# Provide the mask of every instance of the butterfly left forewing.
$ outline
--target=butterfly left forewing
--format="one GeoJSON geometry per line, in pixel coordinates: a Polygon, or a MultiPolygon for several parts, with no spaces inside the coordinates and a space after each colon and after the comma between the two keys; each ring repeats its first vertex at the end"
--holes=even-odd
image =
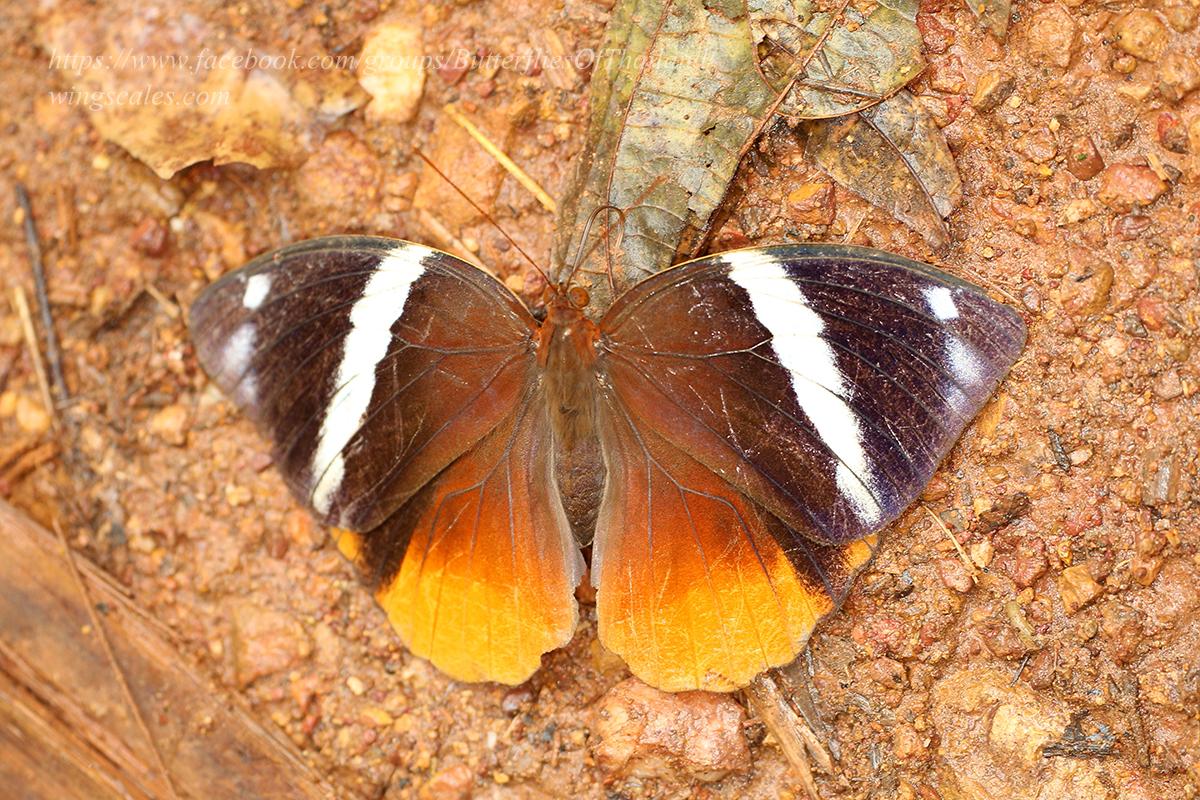
{"type": "Polygon", "coordinates": [[[218,386],[248,414],[272,441],[276,464],[295,495],[328,523],[359,531],[376,527],[436,474],[502,422],[537,375],[532,335],[537,326],[522,305],[497,280],[445,253],[410,243],[375,237],[327,237],[291,245],[261,257],[210,286],[191,308],[190,324],[199,360],[218,386]]]}

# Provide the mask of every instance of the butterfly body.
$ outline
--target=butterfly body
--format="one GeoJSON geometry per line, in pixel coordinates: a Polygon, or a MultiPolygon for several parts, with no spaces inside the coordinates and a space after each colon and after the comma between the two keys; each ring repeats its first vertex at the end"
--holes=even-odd
{"type": "Polygon", "coordinates": [[[761,248],[721,254],[674,267],[627,289],[609,309],[591,309],[582,287],[552,286],[541,323],[500,283],[450,255],[405,242],[367,237],[335,237],[296,244],[260,258],[210,287],[192,308],[191,323],[200,360],[214,380],[265,430],[290,489],[323,521],[356,532],[359,556],[390,619],[408,647],[458,679],[521,682],[574,633],[578,613],[573,593],[584,568],[579,549],[595,519],[591,566],[601,641],[644,680],[662,688],[731,690],[795,656],[819,619],[840,603],[856,570],[871,556],[874,534],[904,511],[1014,361],[1025,338],[1020,318],[971,286],[927,266],[874,250],[826,245],[761,248]]]}
{"type": "Polygon", "coordinates": [[[599,377],[596,368],[600,338],[599,326],[585,314],[589,296],[578,287],[573,291],[564,287],[551,286],[546,293],[546,316],[541,325],[538,338],[538,362],[543,372],[549,413],[558,445],[566,453],[573,452],[579,443],[594,436],[595,398],[595,385],[599,377]]]}

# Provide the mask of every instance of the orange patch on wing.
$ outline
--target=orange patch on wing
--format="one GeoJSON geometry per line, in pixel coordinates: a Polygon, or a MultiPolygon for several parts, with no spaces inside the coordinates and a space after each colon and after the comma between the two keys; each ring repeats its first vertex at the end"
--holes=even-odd
{"type": "MultiPolygon", "coordinates": [[[[802,649],[817,622],[835,606],[822,581],[797,570],[778,539],[789,535],[780,522],[746,499],[700,463],[653,434],[636,432],[624,421],[609,419],[608,488],[597,529],[593,566],[598,582],[599,636],[607,648],[622,656],[637,677],[659,689],[731,691],[746,685],[761,671],[790,662],[802,649]]],[[[843,572],[869,560],[872,545],[864,540],[839,548],[822,548],[816,557],[843,572]]]]}
{"type": "Polygon", "coordinates": [[[519,410],[520,419],[504,425],[451,465],[410,502],[412,535],[398,573],[376,595],[407,647],[456,679],[517,684],[527,679],[540,666],[542,654],[569,642],[579,617],[573,593],[581,571],[581,559],[564,516],[553,480],[550,437],[542,398],[536,397],[519,410]]]}
{"type": "Polygon", "coordinates": [[[360,535],[351,531],[339,528],[333,529],[333,536],[335,544],[340,553],[348,560],[356,564],[359,562],[362,550],[362,539],[360,535]]]}

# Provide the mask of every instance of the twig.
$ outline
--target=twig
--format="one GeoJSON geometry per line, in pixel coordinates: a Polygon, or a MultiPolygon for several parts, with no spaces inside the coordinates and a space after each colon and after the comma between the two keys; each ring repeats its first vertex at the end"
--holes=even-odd
{"type": "Polygon", "coordinates": [[[520,167],[452,104],[447,104],[443,109],[446,114],[473,138],[507,171],[525,188],[532,193],[543,207],[551,213],[557,213],[557,203],[539,184],[520,167]]]}
{"type": "MultiPolygon", "coordinates": [[[[792,708],[769,671],[758,676],[744,690],[752,708],[775,737],[788,761],[796,771],[809,800],[821,800],[811,769],[808,756],[809,747],[821,748],[820,742],[804,721],[792,708]]],[[[829,762],[826,754],[824,761],[829,762]]]]}
{"type": "Polygon", "coordinates": [[[978,584],[977,567],[967,554],[962,546],[954,535],[942,520],[927,506],[922,503],[922,507],[934,522],[952,542],[960,557],[966,566],[973,584],[978,584]]]}
{"type": "Polygon", "coordinates": [[[1010,687],[1016,685],[1027,665],[1033,656],[1034,652],[1030,652],[1025,655],[1020,664],[1010,683],[1010,687]]]}
{"type": "Polygon", "coordinates": [[[25,340],[34,368],[36,378],[44,405],[53,425],[57,428],[58,422],[56,407],[50,392],[44,363],[42,357],[24,289],[18,283],[14,288],[14,306],[20,319],[25,340]]]}
{"type": "Polygon", "coordinates": [[[457,237],[437,218],[424,209],[416,209],[416,215],[419,222],[438,242],[444,249],[476,266],[490,274],[495,275],[494,271],[487,266],[457,237]]]}
{"type": "Polygon", "coordinates": [[[93,629],[97,632],[108,660],[121,688],[125,700],[141,731],[151,748],[157,768],[163,777],[168,789],[168,795],[175,800],[180,800],[172,775],[166,767],[156,739],[152,735],[139,706],[136,702],[123,670],[117,660],[105,629],[98,616],[86,584],[74,558],[74,553],[61,526],[54,519],[53,527],[57,535],[77,588],[81,595],[93,629]]]}
{"type": "Polygon", "coordinates": [[[64,377],[60,350],[51,312],[47,291],[41,245],[34,222],[30,200],[26,188],[21,184],[16,184],[16,195],[23,214],[24,231],[34,275],[35,288],[42,324],[45,330],[47,354],[58,403],[63,405],[69,397],[64,377]]]}

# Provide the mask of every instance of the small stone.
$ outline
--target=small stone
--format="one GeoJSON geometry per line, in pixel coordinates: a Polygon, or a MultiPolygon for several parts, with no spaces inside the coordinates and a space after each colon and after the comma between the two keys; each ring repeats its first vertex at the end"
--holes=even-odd
{"type": "Polygon", "coordinates": [[[1164,561],[1162,556],[1146,556],[1138,554],[1134,556],[1130,564],[1130,574],[1136,582],[1143,586],[1150,586],[1157,577],[1162,568],[1164,561]]]}
{"type": "Polygon", "coordinates": [[[1177,102],[1200,86],[1200,55],[1195,52],[1187,53],[1180,50],[1174,50],[1163,57],[1158,68],[1159,88],[1164,97],[1173,102],[1177,102]]]}
{"type": "Polygon", "coordinates": [[[187,407],[177,402],[164,407],[154,414],[149,423],[149,429],[151,433],[171,445],[182,446],[186,444],[189,413],[187,407]]]}
{"type": "Polygon", "coordinates": [[[358,63],[357,77],[360,85],[373,98],[366,110],[368,119],[402,123],[411,120],[417,112],[422,97],[425,79],[423,46],[421,29],[406,22],[392,21],[375,26],[365,35],[358,63]]]}
{"type": "Polygon", "coordinates": [[[467,765],[459,763],[444,768],[432,776],[425,784],[421,786],[417,794],[419,800],[465,800],[471,796],[471,789],[475,779],[474,773],[467,765]]]}
{"type": "Polygon", "coordinates": [[[1017,587],[1022,589],[1030,587],[1048,570],[1048,561],[1045,551],[1045,545],[1038,539],[1021,541],[1011,556],[1006,556],[1003,560],[1004,569],[1017,587]]]}
{"type": "Polygon", "coordinates": [[[965,81],[962,69],[961,60],[956,56],[952,56],[942,61],[936,63],[929,78],[931,88],[937,91],[952,94],[961,93],[965,88],[965,81]]]}
{"type": "Polygon", "coordinates": [[[937,561],[937,571],[942,582],[946,587],[961,593],[969,592],[974,584],[971,578],[971,574],[959,558],[945,558],[937,561]]]}
{"type": "Polygon", "coordinates": [[[798,223],[818,225],[829,225],[835,217],[834,195],[832,183],[805,183],[788,194],[788,207],[791,218],[798,223]]]}
{"type": "Polygon", "coordinates": [[[1009,74],[996,70],[992,70],[983,74],[977,82],[971,101],[972,107],[981,112],[987,112],[995,109],[1011,95],[1015,88],[1015,79],[1009,74]]]}
{"type": "Polygon", "coordinates": [[[1154,12],[1146,9],[1134,9],[1117,20],[1112,28],[1117,46],[1127,53],[1144,61],[1155,62],[1163,55],[1167,41],[1167,28],[1154,12]]]}
{"type": "Polygon", "coordinates": [[[366,686],[364,681],[356,676],[351,676],[347,678],[346,683],[347,688],[356,696],[360,696],[366,692],[366,686]]]}
{"type": "Polygon", "coordinates": [[[973,563],[978,567],[985,570],[991,563],[995,554],[995,549],[990,539],[984,539],[970,545],[968,549],[968,553],[973,563]]]}
{"type": "Polygon", "coordinates": [[[904,723],[897,726],[893,733],[893,752],[898,760],[905,761],[918,759],[924,755],[926,750],[926,737],[921,734],[910,724],[904,723]]]}
{"type": "Polygon", "coordinates": [[[1141,501],[1143,505],[1154,507],[1172,504],[1178,499],[1180,475],[1179,459],[1168,449],[1164,447],[1149,448],[1142,455],[1143,488],[1141,501]]]}
{"type": "Polygon", "coordinates": [[[372,724],[378,727],[388,727],[393,725],[395,719],[386,710],[373,706],[363,710],[363,717],[372,724]]]}
{"type": "Polygon", "coordinates": [[[234,672],[239,686],[244,687],[261,677],[289,670],[312,653],[312,645],[299,622],[287,614],[263,607],[251,601],[240,601],[232,607],[234,672]]]}
{"type": "Polygon", "coordinates": [[[130,243],[134,250],[148,256],[155,257],[162,255],[166,248],[168,237],[168,229],[166,224],[160,220],[148,216],[135,228],[130,237],[130,243]]]}
{"type": "Polygon", "coordinates": [[[1063,570],[1058,579],[1058,584],[1063,606],[1068,614],[1074,614],[1097,598],[1103,591],[1103,587],[1093,578],[1087,564],[1079,564],[1063,570]]]}
{"type": "Polygon", "coordinates": [[[252,491],[247,487],[237,484],[229,483],[224,488],[224,496],[227,503],[232,507],[237,508],[246,505],[252,500],[253,496],[252,491]]]}
{"type": "Polygon", "coordinates": [[[1086,135],[1075,138],[1067,152],[1067,169],[1075,177],[1080,180],[1088,180],[1101,172],[1104,168],[1105,164],[1097,149],[1091,137],[1086,135]]]}
{"type": "Polygon", "coordinates": [[[1022,136],[1013,147],[1016,151],[1035,163],[1042,164],[1051,161],[1057,153],[1057,144],[1052,134],[1046,128],[1037,128],[1022,136]]]}
{"type": "Polygon", "coordinates": [[[1056,4],[1049,4],[1034,12],[1030,18],[1025,39],[1028,56],[1032,62],[1048,64],[1064,69],[1069,66],[1079,47],[1079,35],[1078,27],[1069,11],[1063,6],[1056,4]]]}
{"type": "Polygon", "coordinates": [[[1179,374],[1177,370],[1171,369],[1159,375],[1155,380],[1153,386],[1153,391],[1156,396],[1164,400],[1171,400],[1180,396],[1183,392],[1183,385],[1179,374]]]}
{"type": "Polygon", "coordinates": [[[710,783],[732,773],[746,771],[752,762],[743,731],[745,711],[730,695],[698,691],[674,693],[661,692],[632,677],[616,685],[599,702],[595,756],[599,766],[610,775],[679,782],[691,780],[710,783]]]}
{"type": "Polygon", "coordinates": [[[43,434],[51,428],[51,418],[41,403],[27,395],[15,395],[13,410],[18,425],[25,433],[37,436],[43,434]]]}
{"type": "Polygon", "coordinates": [[[920,34],[927,53],[944,54],[955,41],[955,32],[941,23],[933,14],[923,13],[918,13],[916,21],[918,30],[920,34]]]}
{"type": "Polygon", "coordinates": [[[1099,313],[1106,307],[1114,279],[1114,272],[1110,264],[1094,262],[1089,254],[1072,251],[1069,256],[1073,262],[1072,274],[1063,278],[1059,291],[1060,301],[1064,309],[1072,316],[1080,317],[1099,313]]]}
{"type": "Polygon", "coordinates": [[[1101,209],[1091,198],[1079,198],[1069,202],[1057,220],[1060,225],[1074,224],[1094,216],[1101,209]]]}
{"type": "Polygon", "coordinates": [[[1137,207],[1145,207],[1150,205],[1167,191],[1168,186],[1150,167],[1126,163],[1111,165],[1103,171],[1097,196],[1100,202],[1117,212],[1128,212],[1137,207]]]}
{"type": "Polygon", "coordinates": [[[1186,154],[1189,149],[1188,132],[1177,114],[1169,112],[1163,112],[1158,115],[1156,127],[1156,131],[1159,142],[1165,149],[1180,154],[1186,154]]]}

